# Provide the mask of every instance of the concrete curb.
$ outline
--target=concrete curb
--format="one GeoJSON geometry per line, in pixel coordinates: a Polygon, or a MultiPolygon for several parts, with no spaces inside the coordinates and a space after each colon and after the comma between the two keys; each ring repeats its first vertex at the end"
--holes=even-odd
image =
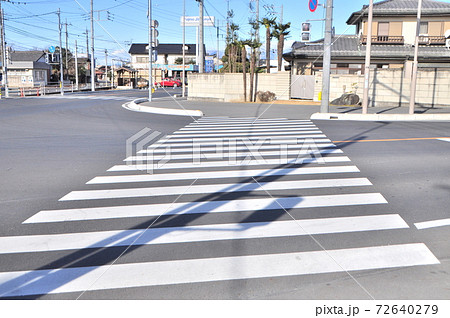
{"type": "Polygon", "coordinates": [[[450,121],[450,114],[412,114],[414,115],[406,114],[368,114],[328,113],[315,113],[311,115],[310,119],[315,120],[338,120],[361,121],[450,121]]]}
{"type": "Polygon", "coordinates": [[[172,115],[181,116],[200,117],[204,116],[203,112],[199,110],[174,109],[153,107],[151,106],[146,106],[140,105],[141,103],[148,102],[148,99],[137,99],[130,102],[122,105],[126,109],[134,111],[151,113],[155,114],[172,115]]]}

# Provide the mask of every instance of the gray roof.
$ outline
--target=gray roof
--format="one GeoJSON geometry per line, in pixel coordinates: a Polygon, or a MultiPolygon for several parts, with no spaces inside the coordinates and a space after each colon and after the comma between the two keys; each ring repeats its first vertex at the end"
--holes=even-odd
{"type": "MultiPolygon", "coordinates": [[[[331,51],[332,58],[340,58],[365,59],[366,45],[360,44],[360,38],[355,35],[341,35],[333,38],[332,43],[333,43],[331,51]]],[[[385,59],[404,59],[414,57],[414,47],[410,45],[380,45],[372,44],[372,50],[371,54],[372,58],[385,59]]],[[[292,51],[283,55],[286,60],[299,59],[312,59],[320,57],[324,52],[323,39],[318,41],[308,43],[300,42],[295,42],[292,46],[292,51]]],[[[420,46],[419,51],[419,57],[421,60],[438,59],[443,62],[450,62],[450,50],[443,46],[420,46]]]]}
{"type": "Polygon", "coordinates": [[[11,61],[24,62],[35,62],[39,60],[45,53],[46,52],[40,51],[15,51],[11,53],[11,61]]]}
{"type": "MultiPolygon", "coordinates": [[[[374,3],[373,8],[373,16],[396,16],[400,15],[404,16],[413,15],[417,15],[418,3],[419,0],[387,0],[374,3]]],[[[422,16],[450,16],[450,3],[432,0],[423,0],[422,7],[422,16]]],[[[356,23],[364,17],[367,17],[368,13],[368,5],[364,5],[362,9],[356,12],[353,12],[346,23],[351,25],[356,23]]]]}

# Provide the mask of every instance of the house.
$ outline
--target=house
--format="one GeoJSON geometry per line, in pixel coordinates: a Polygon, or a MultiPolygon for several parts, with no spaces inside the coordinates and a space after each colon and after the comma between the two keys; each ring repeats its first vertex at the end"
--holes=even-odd
{"type": "Polygon", "coordinates": [[[8,66],[8,83],[9,87],[27,87],[44,86],[49,82],[52,66],[46,63],[45,52],[41,51],[14,51],[9,54],[10,55],[8,66]]]}
{"type": "MultiPolygon", "coordinates": [[[[183,44],[159,44],[154,50],[156,57],[153,66],[153,76],[156,82],[157,81],[165,77],[180,77],[182,69],[181,60],[183,56],[183,44]]],[[[138,81],[147,80],[148,82],[148,65],[149,61],[148,52],[148,44],[144,44],[132,44],[129,50],[129,54],[131,55],[131,68],[137,71],[138,81]]],[[[185,59],[186,63],[185,70],[192,72],[198,72],[198,66],[196,65],[196,54],[197,46],[194,44],[185,44],[185,59]]]]}
{"type": "MultiPolygon", "coordinates": [[[[386,0],[374,4],[373,9],[372,38],[371,63],[373,67],[390,69],[399,68],[410,70],[414,56],[414,48],[417,19],[418,0],[386,0]]],[[[431,0],[423,0],[422,11],[422,17],[420,25],[419,52],[418,57],[419,67],[441,68],[450,67],[450,51],[446,45],[445,31],[450,30],[450,3],[431,0]]],[[[363,74],[364,68],[367,41],[368,11],[368,6],[366,5],[359,11],[353,12],[347,20],[347,25],[355,25],[356,31],[354,35],[333,36],[331,54],[332,61],[331,70],[332,74],[363,74]]],[[[283,57],[290,62],[293,75],[313,75],[322,68],[323,40],[308,43],[300,42],[294,42],[291,52],[284,54],[283,57]]]]}

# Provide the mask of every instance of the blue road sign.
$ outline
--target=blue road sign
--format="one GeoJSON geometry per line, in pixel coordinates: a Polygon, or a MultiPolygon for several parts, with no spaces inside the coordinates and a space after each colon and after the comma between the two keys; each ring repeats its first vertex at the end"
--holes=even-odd
{"type": "Polygon", "coordinates": [[[50,46],[48,50],[49,50],[49,53],[54,53],[55,51],[55,47],[54,46],[50,46]]]}
{"type": "Polygon", "coordinates": [[[313,12],[317,9],[318,5],[318,0],[309,0],[309,9],[312,13],[313,12]]]}

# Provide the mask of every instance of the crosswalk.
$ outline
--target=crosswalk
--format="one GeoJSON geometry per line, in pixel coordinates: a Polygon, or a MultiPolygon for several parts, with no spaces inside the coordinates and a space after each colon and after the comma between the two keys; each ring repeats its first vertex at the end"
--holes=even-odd
{"type": "Polygon", "coordinates": [[[204,117],[124,159],[124,164],[118,164],[88,181],[84,189],[71,191],[60,199],[61,209],[42,210],[25,220],[22,224],[57,226],[65,231],[18,236],[0,237],[0,255],[26,255],[29,260],[51,253],[74,253],[64,265],[64,257],[45,266],[17,270],[11,268],[0,273],[0,297],[36,296],[49,294],[74,293],[74,297],[88,291],[123,290],[136,287],[172,286],[251,279],[269,279],[338,273],[346,275],[354,271],[375,270],[439,264],[438,260],[424,243],[417,241],[389,241],[384,244],[370,243],[371,234],[411,230],[401,215],[389,212],[389,205],[383,195],[373,190],[372,184],[340,149],[309,120],[204,117]],[[72,258],[82,259],[108,249],[131,247],[137,253],[145,247],[141,261],[112,257],[90,264],[79,265],[72,258]],[[177,253],[186,249],[196,249],[193,257],[177,257],[177,253]],[[144,220],[139,227],[116,227],[133,220],[144,220]],[[82,230],[84,222],[95,222],[97,231],[82,230]],[[217,246],[236,245],[247,248],[221,251],[217,246]],[[350,243],[348,238],[359,233],[368,239],[350,243]],[[275,250],[267,247],[278,240],[287,240],[275,250]],[[152,251],[156,248],[167,252],[153,259],[152,251]],[[257,249],[249,250],[255,240],[264,242],[257,249]],[[323,241],[340,247],[327,248],[323,241]]]}

